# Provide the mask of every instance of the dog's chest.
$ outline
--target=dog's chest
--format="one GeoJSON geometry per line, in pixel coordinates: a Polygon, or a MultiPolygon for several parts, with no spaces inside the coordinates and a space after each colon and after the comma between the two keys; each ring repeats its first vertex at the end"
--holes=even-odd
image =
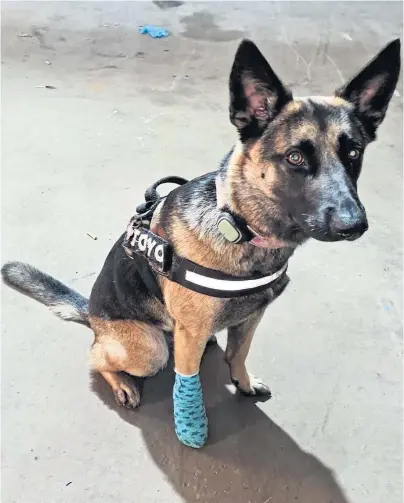
{"type": "Polygon", "coordinates": [[[252,295],[246,297],[242,297],[224,300],[221,308],[217,313],[215,317],[214,330],[215,333],[231,326],[235,326],[241,323],[250,317],[253,313],[266,307],[275,299],[282,294],[289,282],[289,277],[285,275],[273,285],[265,291],[252,295]]]}

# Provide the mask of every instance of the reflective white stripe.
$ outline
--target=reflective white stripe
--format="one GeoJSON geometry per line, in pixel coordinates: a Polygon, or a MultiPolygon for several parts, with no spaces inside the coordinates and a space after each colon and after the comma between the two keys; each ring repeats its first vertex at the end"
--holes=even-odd
{"type": "Polygon", "coordinates": [[[231,281],[212,278],[190,271],[186,271],[185,276],[185,280],[197,285],[214,290],[225,291],[240,291],[254,288],[268,284],[274,281],[281,276],[281,275],[286,269],[287,263],[278,271],[271,275],[256,279],[231,281]]]}

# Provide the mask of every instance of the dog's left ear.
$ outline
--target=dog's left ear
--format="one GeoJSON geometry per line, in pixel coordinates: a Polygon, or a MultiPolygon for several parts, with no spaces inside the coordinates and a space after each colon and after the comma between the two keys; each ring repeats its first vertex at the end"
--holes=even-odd
{"type": "Polygon", "coordinates": [[[230,89],[230,120],[237,127],[242,142],[243,141],[259,137],[268,124],[288,101],[292,100],[292,95],[289,90],[285,88],[255,44],[248,40],[243,40],[237,50],[231,72],[229,85],[230,89]]]}
{"type": "Polygon", "coordinates": [[[364,68],[352,79],[335,93],[337,96],[341,97],[354,104],[356,113],[364,125],[365,129],[371,140],[375,139],[376,130],[383,120],[385,116],[387,108],[396,86],[399,76],[401,63],[400,59],[400,40],[396,39],[390,43],[364,68]]]}

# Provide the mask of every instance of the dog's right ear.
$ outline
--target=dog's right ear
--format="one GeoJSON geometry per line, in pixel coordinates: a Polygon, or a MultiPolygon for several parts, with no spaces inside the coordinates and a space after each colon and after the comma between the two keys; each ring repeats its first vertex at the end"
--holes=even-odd
{"type": "Polygon", "coordinates": [[[230,120],[238,129],[241,141],[246,141],[260,136],[269,123],[277,114],[286,103],[292,100],[292,94],[281,82],[255,44],[248,40],[243,40],[237,50],[230,76],[230,120]]]}

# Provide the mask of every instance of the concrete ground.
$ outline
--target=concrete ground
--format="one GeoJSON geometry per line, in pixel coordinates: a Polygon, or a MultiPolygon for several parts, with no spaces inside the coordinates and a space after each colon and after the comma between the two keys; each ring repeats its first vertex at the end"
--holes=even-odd
{"type": "MultiPolygon", "coordinates": [[[[110,391],[96,378],[89,375],[86,356],[93,337],[87,329],[57,320],[43,307],[9,289],[2,291],[2,379],[3,503],[131,502],[312,503],[398,503],[402,501],[402,294],[402,90],[400,84],[376,143],[367,152],[360,188],[372,228],[356,243],[324,244],[313,241],[298,251],[290,264],[291,287],[269,310],[258,330],[249,358],[249,369],[270,383],[275,397],[262,404],[235,396],[222,358],[225,339],[220,335],[220,347],[208,351],[201,370],[210,420],[210,444],[199,452],[179,445],[172,429],[171,404],[172,368],[145,383],[143,404],[135,413],[116,409],[110,391]]],[[[186,3],[178,6],[137,3],[18,2],[2,4],[2,261],[17,259],[31,262],[87,295],[115,238],[122,232],[147,186],[161,176],[175,174],[191,178],[213,169],[236,137],[227,117],[227,78],[238,41],[245,36],[255,40],[280,75],[300,94],[328,94],[370,59],[388,40],[401,35],[402,7],[399,3],[269,3],[186,3]],[[137,33],[137,26],[147,23],[161,24],[171,30],[168,39],[155,40],[137,33]],[[99,236],[93,241],[86,232],[99,236]]]]}

